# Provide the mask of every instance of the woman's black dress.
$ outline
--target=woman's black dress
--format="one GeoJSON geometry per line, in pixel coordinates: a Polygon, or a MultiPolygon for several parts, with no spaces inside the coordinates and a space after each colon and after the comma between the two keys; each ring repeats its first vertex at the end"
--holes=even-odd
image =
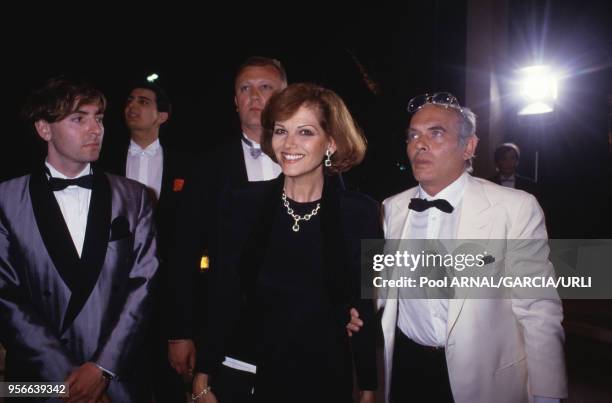
{"type": "Polygon", "coordinates": [[[225,334],[216,336],[217,343],[204,344],[200,356],[207,356],[206,349],[217,349],[208,357],[217,357],[217,362],[204,365],[217,365],[220,357],[227,355],[256,364],[255,400],[259,402],[352,402],[353,357],[360,389],[376,390],[375,337],[376,324],[373,314],[373,301],[359,299],[359,239],[380,237],[378,209],[376,203],[362,195],[326,187],[323,200],[301,204],[289,199],[291,209],[301,216],[311,212],[321,202],[320,212],[309,220],[299,222],[299,232],[292,231],[294,221],[281,201],[277,179],[260,195],[262,185],[256,185],[234,194],[226,203],[229,215],[224,221],[227,233],[234,232],[233,225],[243,225],[242,230],[251,233],[245,238],[223,235],[219,270],[231,271],[230,276],[213,276],[211,293],[216,295],[217,314],[212,316],[208,329],[225,329],[225,334]],[[367,325],[350,340],[344,327],[349,319],[349,307],[357,307],[367,325]],[[256,218],[248,219],[244,211],[257,212],[256,218]],[[249,198],[263,203],[244,204],[249,198]],[[233,211],[237,199],[243,208],[233,211]],[[240,302],[239,307],[229,301],[234,299],[240,302]],[[226,257],[233,252],[233,258],[226,257]]]}

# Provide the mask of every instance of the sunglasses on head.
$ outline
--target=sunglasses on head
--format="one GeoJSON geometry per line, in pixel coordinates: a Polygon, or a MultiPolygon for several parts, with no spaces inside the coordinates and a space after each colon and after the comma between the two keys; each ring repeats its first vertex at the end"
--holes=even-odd
{"type": "Polygon", "coordinates": [[[452,94],[448,92],[437,92],[432,94],[427,93],[422,95],[417,96],[411,99],[408,104],[407,111],[410,113],[414,113],[420,109],[427,104],[432,104],[439,105],[447,107],[452,107],[462,111],[461,105],[459,103],[456,97],[452,94]]]}

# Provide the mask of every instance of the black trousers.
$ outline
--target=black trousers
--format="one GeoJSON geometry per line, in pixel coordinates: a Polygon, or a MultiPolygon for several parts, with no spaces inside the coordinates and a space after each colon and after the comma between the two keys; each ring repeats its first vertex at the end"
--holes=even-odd
{"type": "Polygon", "coordinates": [[[390,403],[397,403],[428,402],[435,403],[454,403],[450,385],[444,349],[422,346],[404,335],[400,329],[396,327],[396,333],[391,380],[390,403]]]}

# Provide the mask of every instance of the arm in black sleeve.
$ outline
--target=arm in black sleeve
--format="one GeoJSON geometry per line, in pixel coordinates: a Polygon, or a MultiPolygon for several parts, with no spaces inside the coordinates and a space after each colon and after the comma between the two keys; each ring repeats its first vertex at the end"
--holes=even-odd
{"type": "Polygon", "coordinates": [[[207,164],[200,160],[194,163],[191,174],[187,177],[184,188],[176,215],[175,238],[173,247],[170,253],[168,272],[169,271],[167,288],[168,292],[166,314],[168,326],[168,339],[193,339],[195,331],[194,326],[194,311],[195,299],[206,290],[194,290],[203,248],[207,241],[207,233],[209,217],[209,208],[211,193],[209,176],[207,164]]]}
{"type": "Polygon", "coordinates": [[[198,338],[198,343],[196,365],[196,372],[210,374],[219,366],[225,355],[226,342],[234,331],[241,331],[235,327],[239,320],[241,295],[240,279],[236,265],[236,257],[240,251],[235,250],[237,243],[234,236],[235,228],[228,224],[232,213],[232,203],[229,196],[229,191],[223,191],[223,195],[219,199],[217,210],[219,214],[218,226],[218,241],[216,246],[217,250],[215,254],[216,262],[211,266],[208,284],[207,322],[205,334],[198,338]]]}
{"type": "MultiPolygon", "coordinates": [[[[377,336],[380,332],[380,324],[376,318],[374,303],[372,299],[361,298],[361,269],[360,262],[357,260],[353,265],[352,271],[353,275],[353,295],[357,296],[354,302],[354,306],[358,311],[363,322],[363,326],[359,332],[354,332],[351,341],[353,354],[357,378],[357,382],[360,390],[377,390],[376,340],[377,336]]],[[[355,240],[360,243],[362,239],[379,239],[383,237],[379,209],[377,204],[368,204],[368,208],[363,211],[362,220],[360,220],[358,232],[360,236],[355,240]]]]}

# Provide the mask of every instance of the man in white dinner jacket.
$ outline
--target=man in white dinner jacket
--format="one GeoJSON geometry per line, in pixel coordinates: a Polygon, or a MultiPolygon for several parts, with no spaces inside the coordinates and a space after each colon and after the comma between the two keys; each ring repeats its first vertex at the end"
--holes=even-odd
{"type": "MultiPolygon", "coordinates": [[[[559,298],[435,299],[405,299],[401,288],[380,289],[378,304],[384,307],[382,321],[385,343],[386,400],[393,402],[424,401],[468,403],[482,403],[557,402],[568,395],[563,349],[562,308],[559,298]]],[[[547,238],[543,213],[535,198],[526,192],[505,188],[485,180],[473,177],[468,173],[478,141],[476,134],[476,116],[467,108],[462,107],[450,93],[424,94],[412,99],[407,110],[412,114],[407,134],[407,152],[418,186],[384,200],[384,227],[386,239],[474,239],[543,240],[547,238]]],[[[546,242],[534,242],[530,250],[515,251],[507,250],[506,258],[494,263],[509,273],[524,270],[541,275],[554,275],[546,242]]]]}

